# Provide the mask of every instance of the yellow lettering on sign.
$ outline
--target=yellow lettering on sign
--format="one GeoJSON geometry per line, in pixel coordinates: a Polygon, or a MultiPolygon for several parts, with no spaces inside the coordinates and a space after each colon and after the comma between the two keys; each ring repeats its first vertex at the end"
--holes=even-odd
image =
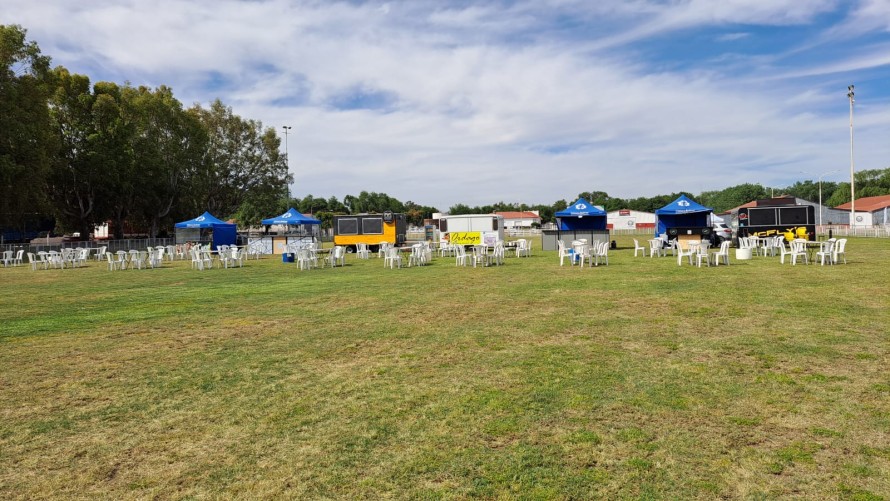
{"type": "Polygon", "coordinates": [[[481,232],[450,232],[450,243],[458,245],[480,245],[482,241],[481,238],[481,232]]]}

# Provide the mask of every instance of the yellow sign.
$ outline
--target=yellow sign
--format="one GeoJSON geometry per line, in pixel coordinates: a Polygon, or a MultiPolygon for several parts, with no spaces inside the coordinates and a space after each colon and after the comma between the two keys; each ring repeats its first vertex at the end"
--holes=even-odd
{"type": "Polygon", "coordinates": [[[482,243],[481,232],[451,232],[449,235],[450,244],[463,245],[479,245],[482,243]]]}

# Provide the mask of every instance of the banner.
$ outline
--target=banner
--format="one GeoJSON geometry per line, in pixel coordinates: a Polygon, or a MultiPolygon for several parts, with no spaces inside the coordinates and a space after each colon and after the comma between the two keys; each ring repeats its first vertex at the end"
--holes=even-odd
{"type": "Polygon", "coordinates": [[[481,232],[451,232],[449,240],[451,244],[458,245],[479,245],[482,243],[481,232]]]}

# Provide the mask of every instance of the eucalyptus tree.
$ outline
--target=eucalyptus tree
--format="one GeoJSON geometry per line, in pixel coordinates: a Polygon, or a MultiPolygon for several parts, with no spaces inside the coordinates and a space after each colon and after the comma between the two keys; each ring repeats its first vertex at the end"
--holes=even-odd
{"type": "Polygon", "coordinates": [[[136,127],[132,145],[135,155],[140,185],[139,196],[136,201],[136,215],[145,223],[149,236],[157,236],[163,222],[171,222],[170,215],[191,217],[186,211],[176,214],[194,171],[193,166],[201,162],[207,147],[207,131],[194,114],[186,112],[169,87],[162,86],[153,90],[144,86],[136,88],[126,88],[125,93],[129,106],[133,113],[136,127]]]}
{"type": "Polygon", "coordinates": [[[194,166],[190,181],[190,198],[189,203],[194,211],[208,210],[220,217],[233,215],[246,200],[265,211],[267,205],[285,197],[290,176],[287,171],[286,160],[279,152],[280,140],[272,127],[264,129],[259,121],[242,119],[220,101],[216,99],[207,110],[198,105],[189,110],[203,125],[207,133],[207,146],[201,159],[194,166]]]}
{"type": "Polygon", "coordinates": [[[121,87],[111,82],[97,82],[93,88],[92,121],[91,133],[88,137],[89,161],[102,172],[102,180],[99,185],[101,213],[107,214],[113,223],[112,227],[115,238],[123,238],[125,224],[129,222],[141,194],[144,180],[148,176],[137,164],[134,146],[137,132],[137,117],[139,112],[133,104],[132,88],[121,87]]]}
{"type": "Polygon", "coordinates": [[[48,99],[52,91],[51,84],[50,58],[41,54],[38,44],[26,40],[26,30],[16,25],[0,25],[0,225],[21,228],[45,203],[44,184],[49,171],[56,146],[49,119],[48,99]]]}
{"type": "Polygon", "coordinates": [[[88,233],[96,222],[102,221],[105,216],[99,206],[104,195],[103,187],[106,183],[103,167],[92,161],[91,138],[93,131],[92,108],[95,100],[91,90],[89,77],[72,73],[60,66],[53,71],[56,86],[50,100],[50,111],[51,123],[60,148],[54,159],[51,172],[46,181],[46,189],[53,202],[53,211],[57,217],[57,222],[62,228],[73,229],[88,233]]]}

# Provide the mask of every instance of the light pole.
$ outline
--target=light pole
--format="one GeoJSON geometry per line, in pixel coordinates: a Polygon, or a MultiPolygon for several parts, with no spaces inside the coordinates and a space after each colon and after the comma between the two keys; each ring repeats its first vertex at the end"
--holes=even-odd
{"type": "Polygon", "coordinates": [[[848,85],[848,92],[847,97],[849,98],[850,108],[850,167],[851,201],[851,215],[850,224],[851,230],[855,223],[855,200],[854,177],[854,158],[853,125],[854,93],[854,85],[848,85]]]}
{"type": "MultiPolygon", "coordinates": [[[[819,191],[819,211],[818,226],[821,227],[822,225],[822,213],[823,209],[822,200],[822,180],[824,176],[838,172],[838,170],[834,170],[818,175],[819,191]]],[[[802,173],[812,175],[816,175],[811,173],[802,171],[802,173]]]]}
{"type": "MultiPolygon", "coordinates": [[[[282,126],[285,135],[285,139],[286,153],[285,153],[287,169],[287,174],[289,177],[289,165],[288,142],[288,134],[292,127],[284,125],[286,126],[282,126]]],[[[289,181],[287,181],[287,192],[288,204],[291,204],[290,198],[289,181]]]]}

